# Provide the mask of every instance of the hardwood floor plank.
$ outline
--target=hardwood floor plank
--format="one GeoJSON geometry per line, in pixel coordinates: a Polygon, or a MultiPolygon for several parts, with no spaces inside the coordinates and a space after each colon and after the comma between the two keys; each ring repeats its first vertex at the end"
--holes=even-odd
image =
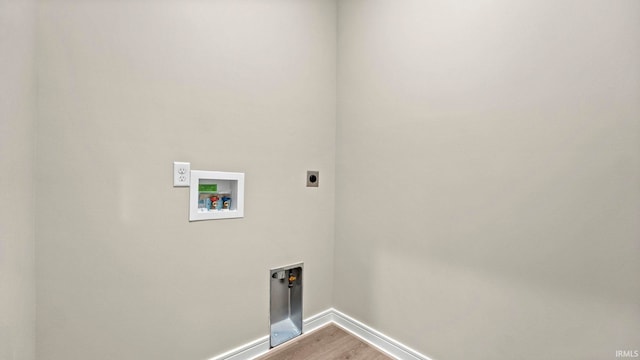
{"type": "Polygon", "coordinates": [[[303,335],[271,350],[266,354],[255,360],[393,360],[375,348],[369,345],[338,327],[332,324],[329,324],[309,334],[303,335]]]}

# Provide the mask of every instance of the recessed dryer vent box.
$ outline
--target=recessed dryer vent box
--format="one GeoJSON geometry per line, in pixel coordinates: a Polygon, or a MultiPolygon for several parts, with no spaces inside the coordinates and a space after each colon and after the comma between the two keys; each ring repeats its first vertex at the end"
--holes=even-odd
{"type": "Polygon", "coordinates": [[[270,270],[270,347],[272,348],[281,344],[302,334],[303,316],[302,310],[303,270],[303,263],[270,270]]]}
{"type": "Polygon", "coordinates": [[[244,173],[240,173],[192,170],[190,173],[190,202],[189,221],[236,218],[240,218],[244,217],[244,173]]]}

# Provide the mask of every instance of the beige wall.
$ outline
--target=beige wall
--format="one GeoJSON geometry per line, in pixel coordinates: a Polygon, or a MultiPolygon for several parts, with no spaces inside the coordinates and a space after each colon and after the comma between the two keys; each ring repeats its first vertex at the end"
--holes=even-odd
{"type": "Polygon", "coordinates": [[[28,0],[0,0],[0,169],[4,169],[0,175],[0,267],[0,360],[33,360],[35,349],[35,294],[33,189],[35,98],[35,2],[28,0]]]}
{"type": "Polygon", "coordinates": [[[616,349],[640,349],[640,260],[640,29],[638,1],[503,1],[345,0],[339,2],[338,77],[339,81],[337,149],[335,282],[334,297],[337,308],[437,359],[614,359],[616,349]]]}
{"type": "Polygon", "coordinates": [[[42,1],[39,11],[39,103],[37,201],[38,360],[206,359],[268,333],[268,268],[305,261],[305,318],[332,306],[334,195],[336,12],[335,1],[262,0],[172,1],[115,1],[42,1]],[[190,161],[193,169],[246,172],[245,219],[188,223],[188,188],[172,188],[172,161],[190,161]],[[321,186],[315,190],[304,187],[307,169],[320,170],[321,186]]]}
{"type": "Polygon", "coordinates": [[[640,3],[634,0],[549,2],[380,0],[330,0],[106,1],[41,1],[38,14],[38,124],[34,128],[34,2],[0,0],[0,166],[13,172],[1,176],[3,206],[0,215],[0,360],[34,360],[34,230],[37,234],[37,359],[205,359],[267,333],[269,267],[305,261],[305,318],[332,306],[437,359],[603,359],[615,357],[615,349],[640,349],[640,261],[640,103],[640,3]],[[187,189],[171,187],[171,162],[190,161],[193,169],[243,171],[247,176],[245,219],[187,223],[187,189]],[[306,189],[303,182],[306,169],[321,170],[321,188],[306,189]],[[335,122],[336,54],[338,58],[338,129],[335,122]],[[37,137],[36,173],[33,166],[35,133],[37,137]]]}

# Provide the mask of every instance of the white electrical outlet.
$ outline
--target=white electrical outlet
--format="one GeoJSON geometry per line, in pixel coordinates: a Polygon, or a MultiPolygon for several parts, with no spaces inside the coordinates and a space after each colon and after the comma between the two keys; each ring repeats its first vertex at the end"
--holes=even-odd
{"type": "Polygon", "coordinates": [[[190,163],[186,162],[173,162],[173,175],[174,181],[173,183],[174,187],[190,187],[190,163]]]}

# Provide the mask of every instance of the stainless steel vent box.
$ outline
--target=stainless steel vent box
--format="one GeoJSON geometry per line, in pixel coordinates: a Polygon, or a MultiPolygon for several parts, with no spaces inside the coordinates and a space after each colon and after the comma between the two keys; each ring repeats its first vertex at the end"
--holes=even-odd
{"type": "Polygon", "coordinates": [[[303,284],[303,263],[270,270],[270,347],[272,348],[285,342],[302,334],[303,314],[302,304],[303,284]]]}

